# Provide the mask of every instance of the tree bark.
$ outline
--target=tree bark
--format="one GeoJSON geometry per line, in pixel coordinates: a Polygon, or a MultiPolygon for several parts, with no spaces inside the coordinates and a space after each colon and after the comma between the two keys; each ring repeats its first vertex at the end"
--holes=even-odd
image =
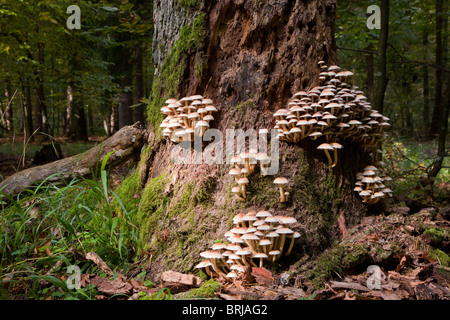
{"type": "MultiPolygon", "coordinates": [[[[256,130],[273,128],[275,123],[273,115],[279,108],[286,108],[290,98],[298,91],[310,89],[320,84],[318,62],[322,60],[329,66],[338,64],[334,35],[336,0],[251,1],[235,0],[211,1],[199,1],[195,8],[180,5],[176,0],[153,0],[154,20],[153,56],[155,67],[154,88],[148,113],[158,112],[168,98],[180,98],[196,94],[212,99],[217,109],[210,127],[218,130],[225,140],[227,129],[256,130]],[[200,52],[206,57],[201,79],[197,78],[196,58],[200,52]],[[167,88],[176,83],[175,92],[167,88]],[[206,32],[201,32],[203,23],[206,32]]],[[[251,176],[246,202],[242,203],[229,196],[234,180],[228,173],[230,166],[223,164],[175,164],[170,154],[176,146],[169,140],[159,136],[152,130],[149,134],[155,136],[139,171],[140,182],[147,187],[143,190],[137,219],[141,226],[140,239],[149,245],[149,252],[158,246],[158,230],[168,227],[167,246],[152,261],[152,267],[148,274],[151,279],[169,267],[177,271],[192,268],[200,258],[198,253],[211,245],[215,239],[222,239],[232,216],[252,210],[270,210],[279,214],[292,216],[305,224],[306,234],[301,237],[302,244],[294,246],[292,262],[299,257],[299,249],[311,255],[320,253],[340,235],[337,220],[342,209],[345,213],[345,220],[350,226],[368,211],[353,191],[356,172],[368,164],[369,158],[357,145],[347,144],[341,153],[338,165],[333,168],[329,167],[324,154],[317,150],[320,141],[303,141],[299,146],[280,142],[280,168],[275,176],[251,176]],[[279,191],[273,183],[276,176],[287,177],[293,187],[288,203],[279,203],[279,191]],[[193,199],[201,192],[207,193],[208,203],[199,203],[193,199]],[[185,243],[180,253],[181,259],[175,257],[176,243],[185,243]],[[167,205],[163,207],[164,196],[168,198],[167,205]],[[157,215],[167,211],[167,218],[157,215]],[[181,204],[180,198],[188,200],[181,204]]],[[[151,123],[157,129],[160,123],[151,123]]]]}
{"type": "MultiPolygon", "coordinates": [[[[38,59],[40,66],[36,69],[35,73],[36,79],[36,85],[35,89],[36,93],[35,112],[35,128],[41,132],[45,134],[51,134],[49,125],[48,120],[47,109],[45,95],[43,75],[42,68],[45,62],[44,57],[44,43],[40,42],[38,44],[38,59]]],[[[39,138],[41,140],[45,140],[48,138],[44,135],[40,135],[39,138]]]]}
{"type": "Polygon", "coordinates": [[[374,96],[373,103],[373,107],[381,113],[383,113],[384,109],[384,100],[388,79],[387,80],[386,61],[387,45],[388,41],[389,27],[389,0],[381,0],[381,25],[380,36],[378,44],[378,54],[377,71],[376,75],[374,96]]]}
{"type": "Polygon", "coordinates": [[[6,104],[5,113],[5,120],[6,130],[10,132],[14,130],[13,116],[13,112],[12,99],[13,99],[12,94],[11,84],[9,80],[6,81],[5,96],[5,106],[6,104]]]}
{"type": "Polygon", "coordinates": [[[57,185],[63,184],[77,177],[86,177],[97,171],[104,158],[109,152],[113,152],[108,159],[107,164],[108,168],[114,167],[128,160],[140,150],[146,141],[147,136],[147,132],[138,121],[134,125],[124,127],[114,135],[95,147],[83,153],[47,164],[20,171],[4,180],[0,185],[0,192],[10,196],[13,196],[32,188],[43,181],[57,185]]]}

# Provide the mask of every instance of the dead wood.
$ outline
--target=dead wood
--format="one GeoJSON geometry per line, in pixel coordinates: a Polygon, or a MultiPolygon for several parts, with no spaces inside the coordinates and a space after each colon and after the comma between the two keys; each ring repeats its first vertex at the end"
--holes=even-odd
{"type": "Polygon", "coordinates": [[[146,140],[148,130],[144,129],[139,121],[133,125],[124,127],[115,134],[100,144],[83,153],[70,157],[59,160],[43,165],[31,168],[18,172],[4,180],[0,185],[0,192],[10,196],[14,196],[31,188],[44,181],[58,185],[71,181],[73,178],[86,177],[98,171],[104,158],[109,152],[113,152],[109,157],[107,161],[107,168],[115,167],[125,162],[140,151],[146,140]]]}

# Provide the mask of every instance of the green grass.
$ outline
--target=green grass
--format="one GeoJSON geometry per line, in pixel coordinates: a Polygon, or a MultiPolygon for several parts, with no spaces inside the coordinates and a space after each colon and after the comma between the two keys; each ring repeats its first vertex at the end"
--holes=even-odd
{"type": "Polygon", "coordinates": [[[96,290],[91,286],[75,290],[68,289],[63,277],[68,278],[67,269],[71,264],[80,267],[82,273],[94,273],[99,271],[94,263],[85,259],[86,252],[94,251],[114,270],[122,269],[126,271],[130,266],[139,249],[138,238],[138,229],[134,222],[134,211],[124,206],[120,199],[110,188],[104,160],[100,175],[91,179],[75,179],[66,186],[58,187],[48,183],[43,183],[25,196],[11,198],[1,203],[0,248],[0,299],[10,299],[25,295],[29,299],[95,299],[96,290]],[[113,200],[119,204],[122,210],[119,214],[114,211],[113,200]]]}

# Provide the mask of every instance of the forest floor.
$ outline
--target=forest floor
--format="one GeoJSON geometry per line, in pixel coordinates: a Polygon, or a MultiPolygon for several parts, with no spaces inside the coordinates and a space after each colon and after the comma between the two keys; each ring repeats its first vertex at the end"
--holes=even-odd
{"type": "MultiPolygon", "coordinates": [[[[153,299],[209,299],[234,300],[450,300],[450,205],[445,195],[449,196],[448,183],[438,184],[441,202],[411,200],[407,192],[390,199],[385,213],[364,217],[357,225],[341,227],[341,239],[335,242],[319,256],[310,257],[306,255],[291,265],[285,265],[267,269],[254,267],[248,270],[242,277],[231,282],[219,278],[213,280],[201,279],[194,275],[180,274],[168,271],[157,284],[146,282],[142,272],[145,268],[137,261],[125,272],[113,271],[95,254],[85,258],[94,262],[103,273],[103,277],[93,273],[84,274],[82,280],[82,288],[90,284],[96,287],[95,299],[153,299]]],[[[20,169],[18,165],[23,159],[23,144],[17,139],[13,145],[9,139],[0,145],[0,181],[20,169]]],[[[98,137],[81,144],[73,144],[63,140],[59,141],[64,155],[68,156],[85,151],[100,141],[98,137]]],[[[130,166],[129,162],[111,172],[112,185],[118,185],[130,166]]],[[[31,159],[40,146],[31,143],[25,153],[25,167],[35,166],[31,159]]],[[[25,290],[22,284],[7,294],[13,295],[25,290]]],[[[25,297],[22,293],[16,297],[25,297]]]]}

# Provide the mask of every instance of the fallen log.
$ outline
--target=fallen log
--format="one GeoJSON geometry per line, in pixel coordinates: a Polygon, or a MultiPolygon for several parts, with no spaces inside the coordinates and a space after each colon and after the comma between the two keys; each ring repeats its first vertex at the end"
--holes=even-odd
{"type": "Polygon", "coordinates": [[[106,168],[111,168],[115,167],[125,162],[140,151],[147,139],[147,131],[139,121],[133,125],[124,127],[112,136],[104,141],[100,144],[83,153],[59,160],[43,165],[17,172],[0,183],[0,193],[10,196],[14,196],[31,188],[44,181],[57,185],[65,184],[63,182],[69,182],[74,178],[89,176],[94,173],[99,169],[104,158],[109,152],[113,152],[107,160],[106,168]]]}

